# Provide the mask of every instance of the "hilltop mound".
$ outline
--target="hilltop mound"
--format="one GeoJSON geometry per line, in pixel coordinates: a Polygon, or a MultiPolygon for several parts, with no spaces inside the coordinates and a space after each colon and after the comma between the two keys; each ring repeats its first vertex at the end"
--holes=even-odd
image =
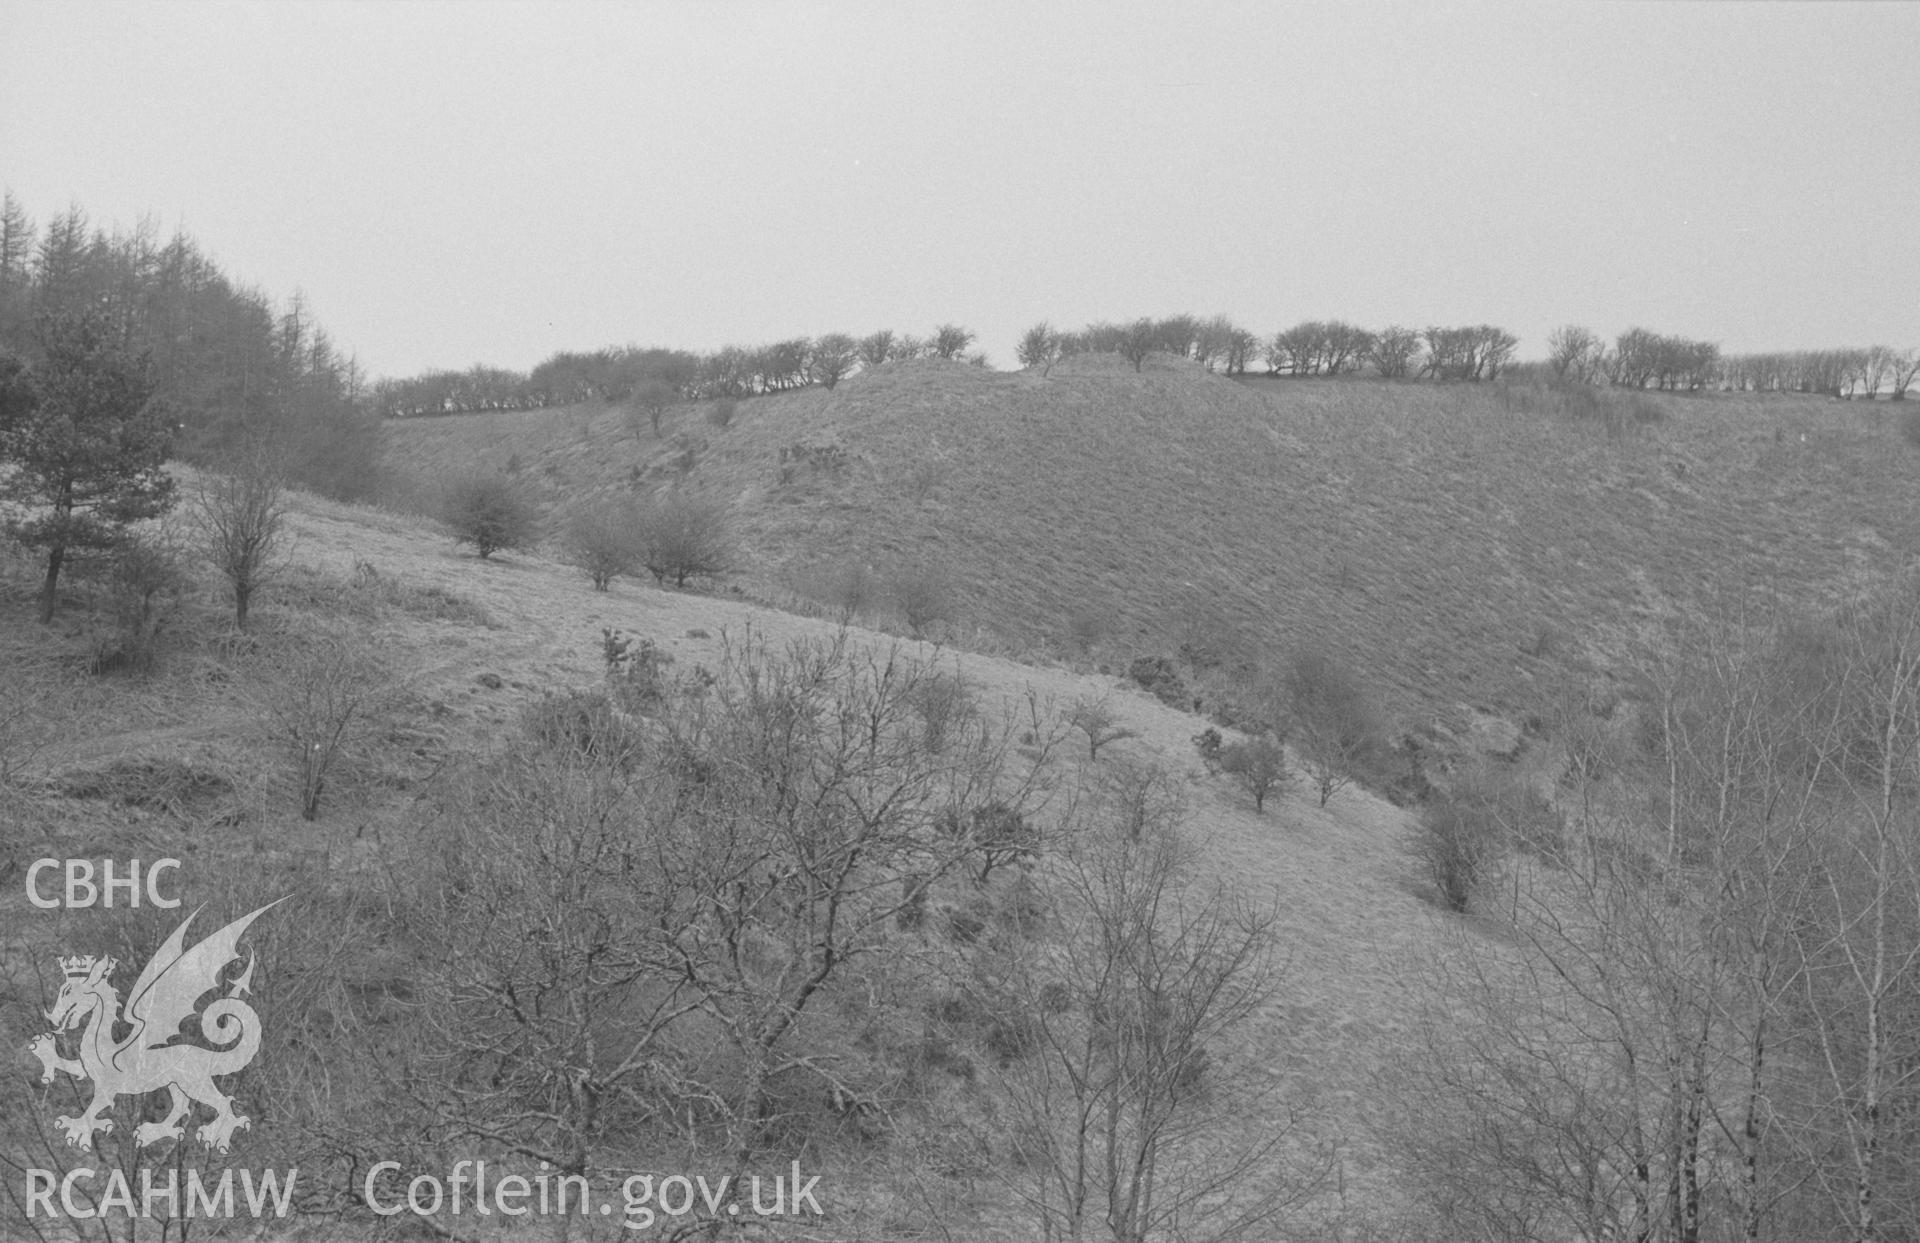
{"type": "Polygon", "coordinates": [[[521,463],[555,504],[584,495],[677,486],[717,491],[736,505],[749,546],[749,576],[764,586],[818,582],[831,565],[938,566],[963,601],[962,637],[1003,640],[1014,649],[1065,651],[1091,637],[1114,660],[1165,652],[1232,671],[1307,642],[1327,648],[1366,673],[1402,724],[1460,726],[1474,708],[1521,715],[1573,687],[1626,678],[1639,641],[1717,598],[1763,592],[1809,607],[1846,597],[1864,575],[1897,564],[1920,536],[1920,511],[1887,406],[1773,395],[1619,396],[1614,424],[1551,413],[1535,387],[1231,380],[1161,357],[1138,373],[1114,357],[1079,357],[1042,376],[932,361],[891,365],[837,386],[753,399],[723,428],[689,405],[672,412],[662,440],[609,407],[390,424],[387,453],[404,470],[433,475],[461,462],[521,463]]]}

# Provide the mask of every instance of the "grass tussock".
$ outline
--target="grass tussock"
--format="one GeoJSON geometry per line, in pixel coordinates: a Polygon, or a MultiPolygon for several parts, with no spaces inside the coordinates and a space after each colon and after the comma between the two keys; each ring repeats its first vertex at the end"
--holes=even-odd
{"type": "Polygon", "coordinates": [[[234,793],[234,783],[224,774],[205,765],[174,757],[119,758],[100,767],[69,772],[58,778],[54,787],[61,796],[74,799],[97,800],[167,812],[177,818],[188,818],[234,793]]]}
{"type": "Polygon", "coordinates": [[[285,607],[372,622],[398,614],[420,619],[491,629],[496,623],[487,608],[462,593],[434,584],[417,584],[392,571],[383,571],[370,561],[359,560],[352,575],[343,577],[309,566],[295,566],[271,589],[269,598],[285,607]]]}

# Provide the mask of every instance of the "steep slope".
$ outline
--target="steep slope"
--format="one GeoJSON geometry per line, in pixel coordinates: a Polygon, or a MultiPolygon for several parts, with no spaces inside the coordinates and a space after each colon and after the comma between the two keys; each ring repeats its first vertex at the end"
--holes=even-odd
{"type": "MultiPolygon", "coordinates": [[[[213,599],[206,600],[153,681],[123,685],[46,672],[46,744],[31,754],[18,806],[0,804],[0,824],[21,849],[56,855],[178,855],[187,906],[224,892],[237,859],[251,881],[293,877],[303,900],[347,923],[370,917],[359,900],[382,892],[382,851],[416,832],[436,774],[456,755],[510,744],[522,711],[545,694],[601,681],[600,629],[611,625],[653,640],[683,668],[718,666],[721,644],[751,631],[774,646],[833,634],[831,623],[733,601],[622,582],[598,594],[574,570],[537,555],[503,555],[481,562],[422,523],[303,496],[295,498],[293,564],[260,606],[256,628],[273,635],[305,618],[341,614],[404,675],[408,697],[364,771],[341,774],[318,822],[299,820],[284,752],[267,738],[213,599]]],[[[1132,736],[1108,745],[1094,762],[1082,747],[1062,747],[1053,779],[1069,787],[1131,764],[1163,764],[1182,794],[1197,886],[1228,877],[1273,914],[1286,965],[1282,985],[1241,1038],[1273,1076],[1281,1100],[1307,1117],[1302,1146],[1342,1144],[1354,1194],[1390,1202],[1394,1177],[1365,1127],[1378,1108],[1376,1077],[1407,1026],[1403,977],[1440,916],[1419,897],[1414,866],[1402,855],[1406,814],[1367,793],[1349,790],[1323,810],[1304,792],[1271,801],[1261,815],[1229,781],[1205,775],[1188,741],[1200,722],[1115,679],[904,642],[908,656],[950,662],[988,714],[1099,697],[1132,736]]],[[[0,558],[0,616],[1,666],[21,670],[46,643],[78,643],[80,632],[55,640],[23,621],[30,608],[31,565],[0,558]]],[[[870,1152],[826,1152],[840,1209],[856,1220],[885,1208],[867,1205],[870,1152]]],[[[39,983],[28,973],[0,980],[9,1018],[2,1034],[22,1046],[38,1029],[39,983]]],[[[49,959],[57,947],[53,925],[33,921],[17,882],[0,901],[0,912],[37,938],[12,949],[49,959]]],[[[405,969],[358,941],[346,969],[356,980],[405,969]]],[[[854,630],[854,643],[895,644],[891,637],[854,630]]]]}
{"type": "Polygon", "coordinates": [[[1073,359],[1045,377],[933,362],[891,366],[840,385],[745,402],[730,427],[712,427],[692,405],[673,412],[664,442],[630,430],[620,410],[479,416],[391,425],[388,454],[403,469],[430,476],[466,460],[502,465],[515,453],[556,503],[586,495],[677,486],[716,490],[736,504],[749,547],[751,576],[764,584],[817,582],[836,563],[939,566],[960,589],[964,634],[1027,649],[1063,649],[1102,626],[1114,655],[1198,649],[1259,660],[1306,641],[1328,647],[1368,674],[1403,725],[1460,717],[1464,705],[1528,712],[1569,685],[1622,676],[1639,639],[1714,599],[1766,592],[1805,606],[1842,597],[1864,576],[1898,563],[1920,536],[1920,502],[1907,485],[1910,449],[1895,432],[1889,406],[1770,396],[1635,397],[1616,428],[1542,412],[1537,390],[1349,381],[1237,383],[1164,358],[1137,374],[1114,358],[1073,359]]]}

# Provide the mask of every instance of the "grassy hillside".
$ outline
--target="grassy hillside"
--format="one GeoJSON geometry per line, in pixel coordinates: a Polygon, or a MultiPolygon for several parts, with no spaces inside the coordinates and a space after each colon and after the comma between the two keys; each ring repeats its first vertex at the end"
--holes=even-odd
{"type": "MultiPolygon", "coordinates": [[[[726,428],[681,408],[660,440],[612,408],[425,421],[388,428],[391,460],[420,484],[465,466],[517,464],[551,504],[681,485],[723,494],[737,506],[750,555],[745,580],[768,593],[837,562],[941,565],[964,587],[966,640],[1036,650],[1065,647],[1078,610],[1112,618],[1099,662],[1202,644],[1244,648],[1249,660],[1307,638],[1333,646],[1371,677],[1404,721],[1460,722],[1474,705],[1521,712],[1560,680],[1618,677],[1638,632],[1748,590],[1830,601],[1906,555],[1919,520],[1901,482],[1909,459],[1888,407],[1704,398],[1657,401],[1661,418],[1618,434],[1541,409],[1536,393],[1368,384],[1240,384],[1168,366],[1137,374],[1092,359],[1043,378],[924,363],[744,406],[726,428]]],[[[54,628],[31,622],[34,565],[12,554],[0,566],[0,819],[12,878],[0,914],[25,930],[0,959],[0,1037],[21,1047],[41,1031],[55,954],[111,950],[141,962],[172,924],[169,912],[47,915],[28,908],[18,867],[32,858],[181,858],[179,897],[237,911],[295,892],[268,948],[307,967],[278,977],[267,997],[279,1031],[311,1033],[321,1066],[404,1039],[404,999],[435,967],[400,913],[432,877],[421,865],[458,817],[458,777],[526,745],[525,713],[545,697],[602,684],[601,627],[620,627],[656,642],[680,671],[721,667],[725,640],[750,628],[773,644],[832,634],[828,621],[624,581],[605,594],[541,553],[478,560],[427,522],[301,498],[291,568],[258,607],[254,633],[235,636],[203,571],[147,680],[84,672],[107,621],[103,591],[77,578],[54,628]],[[267,708],[317,637],[344,635],[393,674],[379,729],[332,774],[318,820],[300,819],[293,756],[267,708]]],[[[988,716],[1104,700],[1129,735],[1099,752],[1071,744],[1033,762],[1062,800],[1117,798],[1132,774],[1159,766],[1195,860],[1184,884],[1231,878],[1273,916],[1285,974],[1229,1051],[1237,1073],[1264,1076],[1302,1125],[1282,1155],[1337,1159],[1338,1175],[1297,1219],[1301,1237],[1337,1237],[1317,1222],[1389,1222],[1411,1193],[1395,1149],[1394,1068],[1418,1041],[1424,956],[1455,940],[1501,954],[1497,928],[1441,914],[1407,849],[1409,815],[1364,791],[1344,791],[1326,808],[1296,789],[1256,813],[1244,791],[1202,769],[1190,741],[1203,722],[1107,675],[979,653],[942,654],[988,716]]],[[[819,1238],[899,1238],[928,1216],[916,1118],[990,1124],[967,1069],[894,1082],[949,980],[912,973],[852,977],[827,1000],[804,1048],[833,1051],[863,1090],[895,1094],[896,1142],[809,1140],[808,1159],[833,1175],[840,1215],[819,1238]],[[876,986],[897,991],[885,1022],[871,1020],[876,986]]],[[[307,1055],[289,1041],[237,1089],[260,1113],[259,1141],[234,1159],[326,1162],[334,1134],[379,1135],[391,1105],[361,1081],[306,1084],[307,1055]]],[[[961,1237],[1022,1237],[1002,1185],[1014,1166],[992,1145],[976,1176],[939,1182],[940,1216],[961,1237]]],[[[18,1139],[4,1156],[44,1163],[67,1156],[50,1123],[75,1093],[20,1077],[0,1108],[18,1139]]],[[[620,1168],[685,1160],[643,1126],[610,1137],[600,1164],[620,1168]]],[[[1280,1135],[1280,1112],[1254,1122],[1280,1135]]]]}
{"type": "Polygon", "coordinates": [[[390,424],[386,452],[399,470],[430,479],[459,464],[519,462],[554,504],[584,495],[677,486],[714,490],[738,506],[753,580],[816,589],[833,565],[940,566],[960,588],[962,640],[1062,653],[1095,636],[1113,659],[1190,648],[1257,662],[1304,641],[1328,647],[1368,674],[1402,726],[1458,733],[1473,708],[1524,714],[1571,686],[1622,676],[1638,636],[1717,598],[1765,591],[1808,606],[1846,596],[1864,577],[1901,561],[1920,536],[1920,500],[1909,484],[1914,452],[1897,434],[1894,406],[1769,395],[1600,396],[1615,422],[1554,412],[1549,394],[1525,387],[1227,380],[1163,358],[1139,375],[1112,357],[1071,359],[1044,378],[931,361],[888,368],[839,385],[745,402],[729,427],[713,427],[693,405],[673,411],[661,441],[613,408],[483,416],[390,424]],[[812,465],[837,445],[844,468],[812,465]]]}
{"type": "MultiPolygon", "coordinates": [[[[257,606],[250,635],[232,633],[214,582],[198,575],[150,679],[85,673],[86,655],[108,626],[100,590],[76,578],[54,628],[32,622],[34,565],[21,556],[0,557],[0,723],[10,782],[0,782],[0,830],[8,862],[0,916],[22,931],[0,959],[0,1034],[17,1049],[42,1030],[54,954],[111,950],[142,962],[175,921],[175,911],[45,913],[28,908],[19,869],[32,858],[181,858],[174,891],[188,910],[205,901],[224,913],[295,895],[261,940],[280,971],[264,995],[278,1033],[310,1033],[327,1065],[360,1064],[361,1046],[326,1042],[386,1038],[381,998],[407,996],[420,965],[392,902],[414,882],[420,843],[432,839],[449,772],[517,745],[522,714],[546,695],[601,684],[600,627],[616,626],[652,640],[683,669],[721,666],[723,641],[751,631],[774,645],[833,634],[829,622],[627,582],[596,594],[576,571],[535,555],[477,560],[429,525],[377,511],[297,497],[290,566],[257,606]],[[280,665],[319,635],[341,629],[394,674],[394,694],[374,735],[330,775],[320,818],[300,819],[291,756],[264,714],[280,665]],[[333,1015],[352,1011],[366,1026],[350,1038],[333,1015]]],[[[1357,790],[1320,809],[1305,792],[1270,801],[1263,815],[1228,780],[1204,775],[1189,741],[1199,722],[1114,679],[966,654],[947,657],[985,714],[1103,699],[1130,735],[1089,758],[1084,745],[1064,746],[1049,760],[1051,784],[1092,789],[1137,765],[1162,764],[1178,790],[1199,884],[1231,876],[1275,915],[1285,963],[1282,985],[1238,1039],[1287,1107],[1307,1119],[1294,1150],[1340,1151],[1346,1189],[1373,1204],[1391,1203],[1394,1179],[1367,1131],[1379,1069],[1406,1027],[1403,974],[1437,918],[1402,852],[1404,813],[1357,790]]],[[[244,1164],[313,1163],[316,1198],[303,1212],[338,1211],[351,1191],[321,1156],[335,1131],[366,1139],[386,1105],[355,1076],[328,1084],[300,1107],[272,1094],[301,1074],[294,1045],[278,1046],[234,1090],[260,1121],[233,1159],[244,1164]]],[[[807,1161],[829,1173],[836,1219],[818,1239],[894,1239],[928,1212],[879,1176],[870,1146],[808,1146],[807,1161]]],[[[1,1156],[39,1166],[64,1158],[49,1119],[74,1107],[71,1083],[42,1088],[23,1071],[0,1105],[15,1140],[1,1156]]],[[[1010,1212],[1004,1188],[988,1177],[969,1190],[943,1189],[945,1225],[1001,1222],[1010,1212]]],[[[669,1158],[619,1141],[600,1156],[618,1166],[669,1158]]],[[[843,1004],[856,1019],[873,1003],[863,976],[843,1004]]],[[[295,1228],[286,1238],[333,1237],[325,1224],[295,1228]]],[[[909,657],[933,658],[934,648],[906,643],[909,657]]],[[[1026,1237],[982,1227],[979,1238],[1026,1237]]],[[[891,641],[856,631],[856,643],[891,641]]]]}

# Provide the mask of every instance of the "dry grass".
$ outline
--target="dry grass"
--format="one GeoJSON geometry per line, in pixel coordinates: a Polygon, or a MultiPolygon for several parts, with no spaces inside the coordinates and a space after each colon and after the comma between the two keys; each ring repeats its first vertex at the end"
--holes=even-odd
{"type": "MultiPolygon", "coordinates": [[[[761,593],[790,566],[943,564],[966,602],[967,641],[998,642],[980,623],[1030,650],[1062,640],[1171,653],[1185,637],[1279,649],[1303,634],[1372,671],[1400,713],[1528,702],[1536,683],[1608,664],[1636,633],[1715,594],[1761,585],[1809,600],[1836,597],[1920,536],[1903,443],[1883,410],[1781,399],[1656,398],[1667,418],[1624,438],[1504,405],[1490,390],[1355,383],[1243,385],[1166,366],[1134,373],[1093,360],[1057,367],[1050,380],[937,363],[888,368],[835,389],[746,402],[726,429],[701,424],[692,482],[734,499],[761,593]],[[846,466],[778,480],[781,447],[843,444],[846,466]],[[933,454],[945,464],[937,487],[918,487],[912,463],[933,454]]],[[[313,824],[300,822],[282,756],[255,729],[242,685],[244,654],[211,626],[148,684],[45,675],[62,693],[49,744],[29,759],[30,806],[5,818],[23,857],[181,852],[186,903],[218,896],[232,873],[305,868],[340,894],[379,893],[375,844],[404,825],[425,775],[450,754],[499,744],[540,695],[598,683],[603,626],[653,639],[682,669],[715,664],[723,640],[751,626],[773,644],[830,631],[832,622],[620,581],[606,593],[538,552],[476,560],[430,524],[353,506],[297,503],[295,591],[261,604],[264,635],[313,615],[347,619],[408,678],[414,700],[373,767],[313,824]]],[[[1243,1049],[1282,1078],[1282,1096],[1310,1113],[1309,1138],[1346,1141],[1346,1192],[1358,1203],[1392,1204],[1397,1181],[1368,1137],[1382,1067],[1413,1030],[1404,978],[1438,917],[1415,892],[1404,813],[1357,791],[1320,810],[1306,791],[1274,799],[1260,817],[1225,778],[1204,776],[1190,743],[1202,722],[1118,681],[976,653],[940,655],[977,712],[1104,701],[1129,737],[1096,762],[1080,747],[1057,761],[1063,791],[1117,763],[1160,764],[1179,785],[1199,855],[1196,882],[1231,876],[1279,912],[1287,981],[1243,1049]]],[[[551,502],[668,478],[685,446],[634,442],[606,407],[579,414],[477,416],[389,428],[395,455],[422,478],[516,453],[551,502]]],[[[46,633],[31,622],[31,565],[0,573],[0,631],[44,654],[83,643],[74,619],[46,633]]],[[[23,1042],[36,1031],[38,994],[0,997],[0,1039],[23,1042]]],[[[51,922],[33,925],[35,959],[80,945],[51,922]]],[[[0,919],[30,920],[17,879],[0,893],[0,919]]],[[[0,644],[1,672],[24,669],[25,652],[0,644]]]]}
{"type": "MultiPolygon", "coordinates": [[[[1715,596],[1769,590],[1806,603],[1836,599],[1920,540],[1920,497],[1907,484],[1911,466],[1888,406],[1767,395],[1635,396],[1643,411],[1614,428],[1535,407],[1492,386],[1225,380],[1164,359],[1140,374],[1111,358],[1070,359],[1045,379],[934,361],[889,368],[821,389],[745,402],[730,428],[709,430],[691,480],[735,499],[751,579],[763,586],[829,563],[943,566],[966,615],[1028,653],[1085,648],[1087,608],[1101,611],[1104,642],[1119,652],[1175,652],[1201,615],[1260,655],[1307,642],[1373,674],[1391,715],[1404,726],[1479,704],[1514,714],[1533,707],[1545,687],[1615,666],[1640,637],[1715,596]],[[836,472],[797,470],[781,482],[783,447],[843,445],[848,466],[836,472]],[[939,464],[938,488],[918,484],[927,463],[939,464]]],[[[670,448],[631,444],[611,415],[595,418],[593,444],[552,434],[576,413],[429,420],[389,428],[389,450],[409,469],[431,474],[517,451],[554,496],[622,489],[637,466],[645,489],[673,473],[670,448]]]]}
{"type": "MultiPolygon", "coordinates": [[[[182,855],[181,895],[190,906],[217,894],[235,868],[311,868],[341,895],[381,893],[374,844],[401,829],[424,776],[448,753],[497,745],[542,694],[598,683],[602,626],[652,638],[683,668],[716,667],[722,641],[751,627],[771,644],[832,631],[832,621],[767,611],[739,600],[668,592],[626,581],[598,593],[574,570],[535,554],[478,561],[432,527],[345,507],[300,506],[292,518],[300,549],[293,581],[326,590],[262,602],[260,642],[316,617],[350,618],[395,667],[407,672],[414,696],[408,720],[383,741],[377,765],[311,824],[301,821],[285,758],[258,731],[243,687],[207,674],[243,675],[246,643],[206,640],[194,659],[174,661],[150,684],[80,680],[62,743],[35,757],[35,770],[50,780],[34,801],[32,855],[182,855]],[[484,606],[492,628],[409,609],[342,602],[360,564],[375,566],[380,579],[459,594],[484,606]]],[[[1311,1138],[1357,1134],[1373,1074],[1402,1020],[1392,963],[1426,935],[1428,912],[1406,884],[1401,813],[1375,799],[1353,795],[1326,813],[1292,797],[1257,816],[1223,780],[1203,778],[1189,740],[1200,723],[1119,681],[908,643],[909,650],[941,661],[976,712],[1027,714],[1029,691],[1046,722],[1077,700],[1103,701],[1130,738],[1114,748],[1132,763],[1160,764],[1181,790],[1202,859],[1195,878],[1232,877],[1281,912],[1288,982],[1245,1050],[1280,1074],[1293,1101],[1320,1109],[1311,1138]]],[[[1057,762],[1061,789],[1100,779],[1116,760],[1088,761],[1080,746],[1057,762]]],[[[0,627],[31,608],[31,582],[23,575],[0,585],[0,627]]],[[[23,997],[2,1037],[25,1042],[38,1015],[23,997]]],[[[0,918],[29,916],[17,882],[0,899],[0,918]]],[[[1385,1175],[1350,1166],[1354,1185],[1390,1189],[1385,1175]]]]}

